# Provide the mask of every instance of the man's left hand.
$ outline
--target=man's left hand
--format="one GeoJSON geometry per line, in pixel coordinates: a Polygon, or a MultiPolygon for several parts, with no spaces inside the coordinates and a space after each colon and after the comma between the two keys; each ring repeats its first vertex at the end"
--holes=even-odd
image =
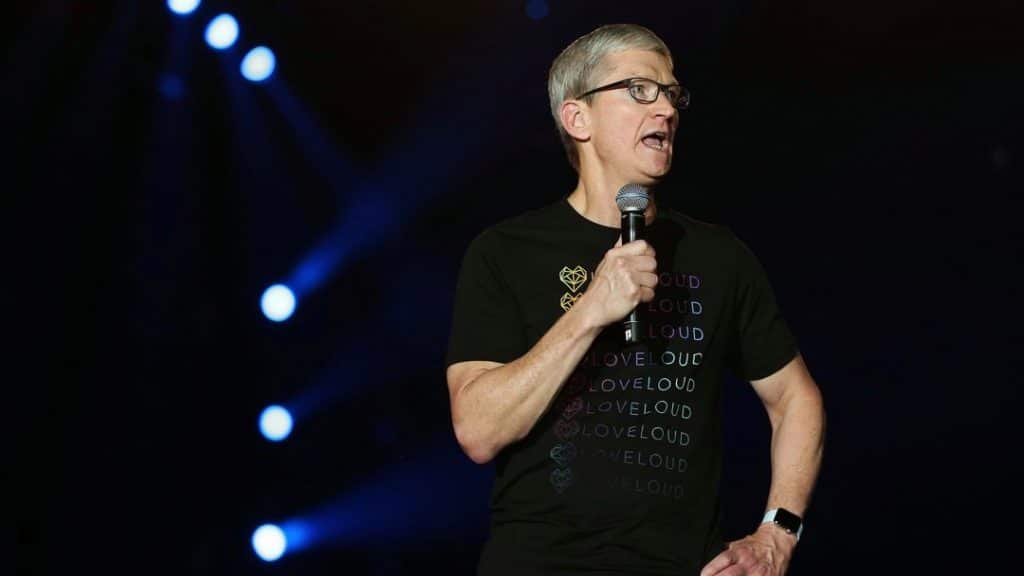
{"type": "Polygon", "coordinates": [[[783,576],[786,572],[796,544],[796,537],[773,524],[762,524],[756,532],[739,540],[731,542],[726,549],[708,563],[701,572],[699,576],[783,576]]]}

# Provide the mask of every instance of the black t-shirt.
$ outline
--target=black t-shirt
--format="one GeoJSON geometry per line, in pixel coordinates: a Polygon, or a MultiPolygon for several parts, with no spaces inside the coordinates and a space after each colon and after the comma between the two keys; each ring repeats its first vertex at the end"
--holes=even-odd
{"type": "MultiPolygon", "coordinates": [[[[503,449],[496,458],[496,475],[491,497],[491,533],[480,558],[480,575],[601,573],[695,575],[720,547],[718,502],[721,460],[720,387],[727,369],[743,380],[761,379],[780,369],[798,353],[796,343],[779,310],[764,271],[753,253],[728,228],[701,222],[674,211],[660,209],[644,235],[656,250],[659,278],[654,300],[637,307],[644,326],[642,343],[626,345],[620,321],[606,327],[562,387],[552,406],[524,439],[503,449]]],[[[588,221],[564,200],[495,225],[474,238],[465,254],[457,285],[447,364],[473,360],[509,362],[525,354],[585,291],[603,254],[616,243],[620,230],[588,221]]]]}

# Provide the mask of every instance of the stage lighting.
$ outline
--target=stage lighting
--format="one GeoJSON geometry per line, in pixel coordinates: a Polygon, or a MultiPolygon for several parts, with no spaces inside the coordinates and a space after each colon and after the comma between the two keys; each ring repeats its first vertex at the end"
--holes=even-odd
{"type": "Polygon", "coordinates": [[[264,524],[256,529],[252,536],[252,545],[255,552],[259,557],[265,561],[270,562],[277,560],[283,555],[287,548],[287,540],[284,533],[278,526],[271,524],[264,524]]]}
{"type": "Polygon", "coordinates": [[[277,442],[286,439],[289,435],[293,426],[293,420],[289,411],[284,407],[277,405],[273,405],[266,408],[261,414],[259,421],[259,427],[262,433],[268,440],[277,442]]]}
{"type": "Polygon", "coordinates": [[[221,14],[210,21],[206,29],[205,36],[207,43],[213,48],[219,50],[223,50],[231,47],[237,39],[239,34],[238,24],[234,17],[228,14],[221,14]]]}
{"type": "Polygon", "coordinates": [[[269,48],[262,46],[254,48],[248,52],[242,61],[240,66],[242,75],[247,79],[253,82],[260,82],[265,80],[271,76],[275,69],[276,60],[273,52],[269,48]]]}
{"type": "Polygon", "coordinates": [[[167,0],[167,5],[170,10],[176,14],[183,16],[189,15],[196,10],[201,2],[198,0],[167,0]]]}
{"type": "Polygon", "coordinates": [[[279,322],[286,320],[293,314],[296,304],[296,300],[294,294],[290,288],[282,284],[275,284],[266,289],[261,299],[261,307],[265,316],[272,321],[279,322]]]}

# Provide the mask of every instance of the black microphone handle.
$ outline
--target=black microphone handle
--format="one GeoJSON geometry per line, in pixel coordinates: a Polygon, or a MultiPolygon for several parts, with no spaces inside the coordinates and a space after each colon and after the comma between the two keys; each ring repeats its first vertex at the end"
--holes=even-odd
{"type": "MultiPolygon", "coordinates": [[[[643,238],[645,227],[645,217],[643,211],[623,211],[621,214],[621,239],[623,245],[636,240],[643,238]]],[[[635,307],[629,314],[623,322],[625,341],[633,343],[640,341],[641,335],[641,328],[637,310],[635,307]]]]}

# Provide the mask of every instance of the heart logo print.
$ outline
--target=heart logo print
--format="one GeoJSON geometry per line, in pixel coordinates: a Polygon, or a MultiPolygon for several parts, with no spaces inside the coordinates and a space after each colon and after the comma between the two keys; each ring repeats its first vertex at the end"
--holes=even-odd
{"type": "Polygon", "coordinates": [[[555,426],[555,433],[558,438],[565,440],[573,437],[579,432],[580,428],[579,422],[574,420],[559,420],[555,426]]]}
{"type": "Polygon", "coordinates": [[[574,304],[583,294],[576,294],[574,295],[567,292],[563,294],[560,300],[560,304],[563,310],[568,311],[574,304]]]}
{"type": "Polygon", "coordinates": [[[566,403],[562,416],[563,419],[572,419],[583,407],[583,401],[580,396],[576,396],[566,403]]]}
{"type": "Polygon", "coordinates": [[[567,267],[563,267],[559,273],[559,278],[573,293],[577,292],[579,288],[587,279],[587,271],[581,266],[577,266],[571,270],[567,267]]]}
{"type": "Polygon", "coordinates": [[[576,457],[577,453],[576,448],[572,443],[567,442],[565,443],[557,444],[550,450],[549,455],[560,467],[565,467],[576,457]]]}
{"type": "Polygon", "coordinates": [[[587,386],[587,380],[583,373],[576,372],[568,381],[564,386],[566,393],[570,395],[577,394],[587,386]]]}
{"type": "Polygon", "coordinates": [[[552,471],[549,478],[550,482],[558,493],[562,493],[573,481],[573,477],[571,469],[565,468],[559,468],[552,471]]]}

